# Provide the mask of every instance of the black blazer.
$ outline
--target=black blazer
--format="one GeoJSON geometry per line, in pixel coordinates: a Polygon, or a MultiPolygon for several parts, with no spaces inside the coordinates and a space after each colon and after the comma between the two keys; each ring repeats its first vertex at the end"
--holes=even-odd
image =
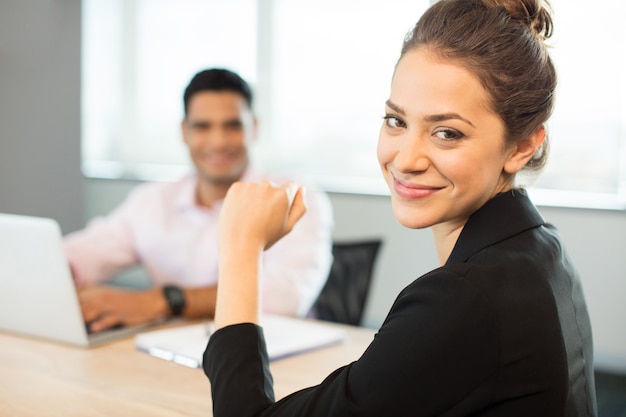
{"type": "Polygon", "coordinates": [[[515,190],[496,196],[470,217],[446,264],[417,279],[400,293],[374,340],[359,360],[335,371],[319,385],[295,393],[279,401],[274,401],[262,329],[252,324],[240,324],[221,329],[211,337],[204,358],[204,369],[211,382],[215,417],[230,416],[505,416],[510,417],[597,416],[592,361],[592,344],[590,323],[578,277],[553,226],[546,224],[523,190],[515,190]]]}

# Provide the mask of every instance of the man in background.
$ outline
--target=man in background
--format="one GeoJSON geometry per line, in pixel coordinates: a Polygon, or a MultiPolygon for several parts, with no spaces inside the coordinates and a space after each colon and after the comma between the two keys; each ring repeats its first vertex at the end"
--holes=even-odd
{"type": "MultiPolygon", "coordinates": [[[[92,220],[86,229],[69,234],[65,239],[65,248],[78,289],[83,315],[91,330],[95,332],[114,326],[140,324],[171,316],[198,317],[213,317],[217,290],[218,266],[217,223],[223,200],[229,187],[236,181],[253,182],[268,180],[281,184],[289,179],[267,175],[250,165],[248,146],[256,138],[257,122],[252,110],[253,95],[247,83],[236,74],[225,69],[209,69],[195,75],[184,92],[185,117],[181,125],[183,138],[195,168],[194,172],[173,183],[145,183],[130,192],[125,201],[106,217],[92,220]],[[124,269],[136,265],[143,265],[154,285],[146,290],[133,290],[101,284],[124,269]]],[[[331,235],[333,225],[331,204],[325,194],[308,188],[306,193],[307,213],[289,235],[264,253],[262,307],[265,312],[305,317],[325,282],[332,262],[331,235]]]]}

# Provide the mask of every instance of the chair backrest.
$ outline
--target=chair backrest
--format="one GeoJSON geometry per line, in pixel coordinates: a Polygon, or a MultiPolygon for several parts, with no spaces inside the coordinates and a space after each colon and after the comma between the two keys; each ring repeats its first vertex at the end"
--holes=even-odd
{"type": "Polygon", "coordinates": [[[359,325],[361,321],[370,286],[374,266],[382,240],[375,240],[347,242],[333,242],[333,253],[334,259],[328,279],[312,309],[312,315],[318,319],[354,325],[359,325]]]}

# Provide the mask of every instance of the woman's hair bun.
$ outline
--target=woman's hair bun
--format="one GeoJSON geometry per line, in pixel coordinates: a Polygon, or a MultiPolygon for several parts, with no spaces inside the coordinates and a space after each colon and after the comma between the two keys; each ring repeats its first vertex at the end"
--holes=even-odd
{"type": "Polygon", "coordinates": [[[552,35],[553,29],[552,12],[551,7],[547,0],[483,0],[483,4],[488,8],[503,7],[511,18],[524,24],[530,28],[540,39],[544,40],[548,39],[552,35]]]}

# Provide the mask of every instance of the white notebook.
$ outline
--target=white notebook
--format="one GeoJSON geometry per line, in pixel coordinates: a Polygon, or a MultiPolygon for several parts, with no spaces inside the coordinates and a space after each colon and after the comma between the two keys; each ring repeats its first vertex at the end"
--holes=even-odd
{"type": "MultiPolygon", "coordinates": [[[[347,336],[343,329],[321,322],[274,315],[264,315],[261,322],[263,327],[270,362],[276,360],[343,342],[347,336]]],[[[175,362],[193,368],[202,368],[202,357],[207,345],[213,322],[207,322],[168,329],[158,330],[136,334],[135,339],[135,345],[138,349],[158,358],[175,362]]]]}

